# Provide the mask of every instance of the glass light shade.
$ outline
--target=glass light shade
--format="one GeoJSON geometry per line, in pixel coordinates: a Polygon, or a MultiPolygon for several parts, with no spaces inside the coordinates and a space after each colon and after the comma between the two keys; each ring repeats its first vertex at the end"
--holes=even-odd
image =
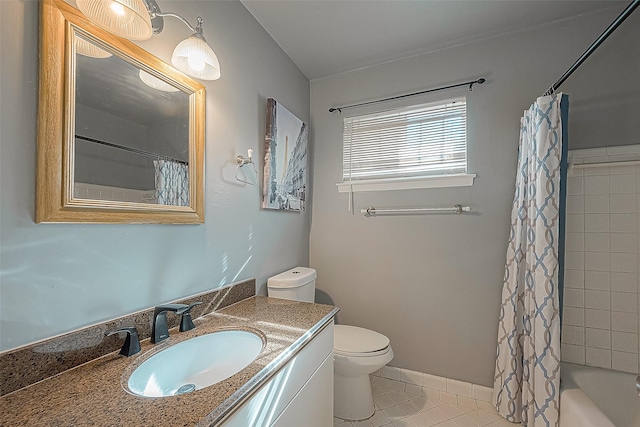
{"type": "Polygon", "coordinates": [[[195,78],[205,80],[215,80],[220,78],[220,65],[217,57],[209,45],[203,40],[196,36],[191,36],[178,44],[174,50],[171,61],[176,68],[188,75],[195,78]]]}
{"type": "Polygon", "coordinates": [[[154,76],[148,73],[143,70],[140,70],[139,75],[140,79],[148,86],[154,89],[166,92],[178,92],[180,89],[177,88],[154,76]]]}
{"type": "Polygon", "coordinates": [[[76,53],[89,57],[102,59],[107,58],[112,56],[112,54],[84,39],[79,37],[75,38],[76,49],[76,53]]]}
{"type": "Polygon", "coordinates": [[[79,9],[92,21],[99,26],[116,35],[133,40],[145,40],[150,38],[153,33],[150,17],[143,0],[76,0],[79,9]]]}

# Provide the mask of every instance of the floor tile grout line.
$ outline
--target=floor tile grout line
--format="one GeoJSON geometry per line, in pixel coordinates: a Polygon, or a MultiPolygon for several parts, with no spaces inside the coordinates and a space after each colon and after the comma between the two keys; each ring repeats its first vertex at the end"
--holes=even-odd
{"type": "MultiPolygon", "coordinates": [[[[411,425],[416,426],[409,418],[418,414],[423,414],[432,423],[428,425],[435,427],[457,418],[465,418],[475,425],[489,427],[500,427],[496,422],[502,418],[495,411],[494,420],[488,418],[489,414],[488,410],[446,402],[441,400],[408,393],[395,389],[378,385],[377,388],[383,392],[375,397],[384,396],[395,392],[403,394],[408,400],[399,403],[395,403],[391,406],[381,409],[376,404],[374,416],[369,419],[376,417],[377,412],[385,413],[385,418],[391,422],[375,425],[371,422],[367,420],[354,423],[346,421],[341,423],[333,423],[337,427],[352,427],[356,426],[373,427],[371,426],[380,427],[389,426],[394,427],[394,423],[406,420],[411,425]],[[420,399],[425,399],[425,402],[435,401],[439,404],[423,410],[416,408],[416,414],[406,415],[398,406],[414,401],[420,399]],[[429,417],[425,412],[440,408],[438,407],[443,407],[452,408],[448,411],[455,411],[450,415],[444,414],[441,410],[437,410],[446,418],[436,422],[429,417]],[[386,416],[385,409],[391,413],[391,408],[395,408],[405,416],[392,417],[393,420],[386,416]],[[487,421],[487,423],[479,424],[475,423],[468,415],[472,413],[477,414],[487,421]]],[[[408,425],[403,422],[403,426],[408,425]]],[[[375,379],[372,384],[375,385],[375,379]]]]}

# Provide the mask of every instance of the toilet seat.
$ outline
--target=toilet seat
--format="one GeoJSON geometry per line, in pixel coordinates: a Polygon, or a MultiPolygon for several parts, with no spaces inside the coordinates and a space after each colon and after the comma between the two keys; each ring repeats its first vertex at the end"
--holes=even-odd
{"type": "Polygon", "coordinates": [[[377,332],[355,326],[341,325],[335,325],[334,330],[334,353],[339,355],[353,357],[373,357],[383,355],[389,352],[390,348],[390,343],[387,337],[377,332]]]}

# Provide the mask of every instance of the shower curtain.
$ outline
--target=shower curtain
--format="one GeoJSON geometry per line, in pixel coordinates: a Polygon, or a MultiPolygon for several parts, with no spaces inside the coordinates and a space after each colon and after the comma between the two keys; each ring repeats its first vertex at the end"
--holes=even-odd
{"type": "Polygon", "coordinates": [[[498,339],[493,398],[497,411],[509,421],[521,423],[527,427],[558,426],[559,416],[560,354],[560,328],[559,289],[564,226],[560,224],[563,216],[560,206],[564,199],[561,189],[561,173],[566,172],[566,123],[568,97],[561,94],[540,97],[522,117],[515,194],[512,210],[498,329],[498,339]]]}
{"type": "Polygon", "coordinates": [[[189,206],[189,186],[188,165],[183,163],[169,160],[154,160],[155,174],[156,199],[158,204],[177,206],[189,206]]]}

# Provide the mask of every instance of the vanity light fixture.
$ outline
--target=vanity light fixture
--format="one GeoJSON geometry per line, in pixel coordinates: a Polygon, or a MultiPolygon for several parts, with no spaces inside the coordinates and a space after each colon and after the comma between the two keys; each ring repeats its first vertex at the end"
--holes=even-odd
{"type": "Polygon", "coordinates": [[[181,90],[152,75],[141,69],[139,72],[139,76],[142,82],[151,88],[165,92],[177,92],[181,90]]]}
{"type": "Polygon", "coordinates": [[[203,21],[201,17],[197,17],[197,26],[194,28],[185,20],[177,15],[167,14],[167,16],[174,16],[182,20],[193,32],[191,36],[178,44],[174,50],[171,60],[174,66],[186,74],[198,79],[213,80],[220,78],[220,64],[215,54],[204,38],[202,26],[203,21]]]}
{"type": "Polygon", "coordinates": [[[76,37],[75,39],[76,53],[89,57],[101,59],[110,57],[113,55],[92,43],[80,37],[76,37]]]}
{"type": "Polygon", "coordinates": [[[160,34],[164,27],[163,17],[173,17],[179,19],[192,31],[192,35],[178,44],[174,50],[171,61],[175,67],[189,76],[203,80],[217,80],[220,76],[220,65],[216,55],[206,41],[204,37],[202,25],[203,21],[201,17],[197,17],[197,25],[193,28],[186,19],[176,13],[162,13],[155,0],[76,0],[79,9],[90,19],[99,26],[114,34],[133,40],[147,40],[154,34],[160,34]]]}
{"type": "Polygon", "coordinates": [[[76,0],[76,3],[81,12],[99,26],[116,35],[133,40],[145,40],[151,38],[153,31],[151,23],[151,18],[147,8],[143,0],[76,0]]]}

